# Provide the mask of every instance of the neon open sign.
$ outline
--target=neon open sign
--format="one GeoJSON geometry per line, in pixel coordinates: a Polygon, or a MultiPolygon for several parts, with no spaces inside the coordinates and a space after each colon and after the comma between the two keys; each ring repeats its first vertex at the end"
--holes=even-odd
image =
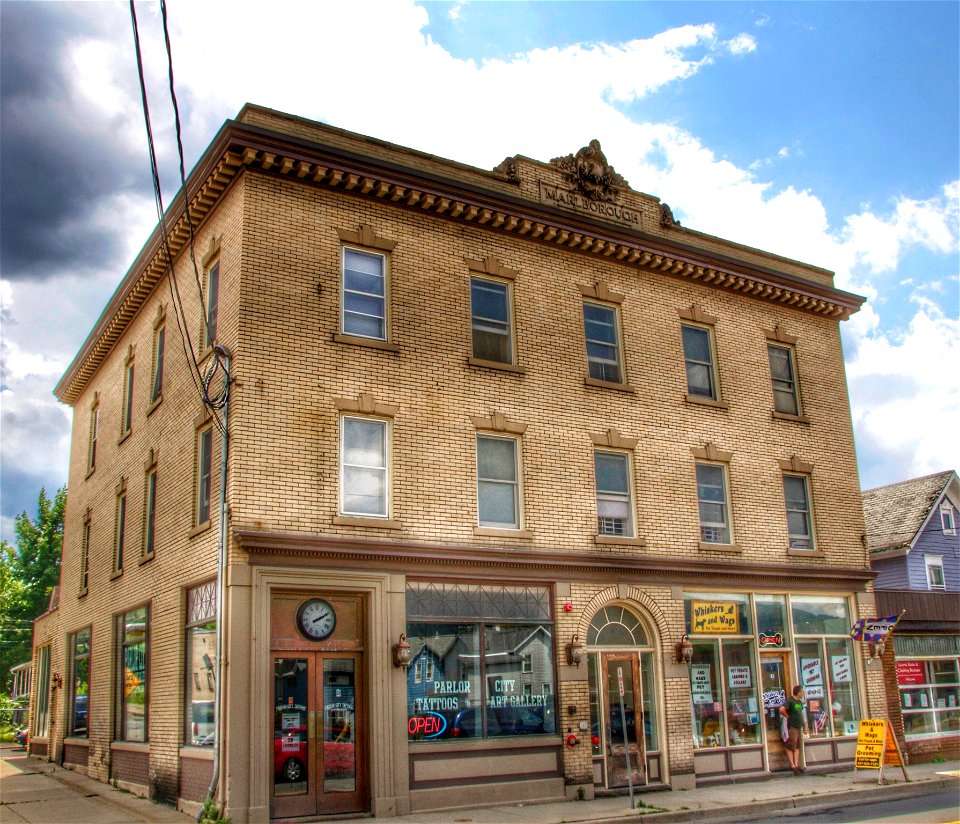
{"type": "Polygon", "coordinates": [[[411,716],[408,721],[408,732],[412,736],[427,738],[437,737],[443,734],[447,727],[447,721],[445,717],[438,713],[428,711],[416,716],[411,716]]]}

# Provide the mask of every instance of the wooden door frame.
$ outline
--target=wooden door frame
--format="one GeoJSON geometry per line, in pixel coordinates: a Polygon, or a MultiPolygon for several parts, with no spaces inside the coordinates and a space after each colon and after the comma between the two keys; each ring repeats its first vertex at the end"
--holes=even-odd
{"type": "MultiPolygon", "coordinates": [[[[768,661],[777,660],[781,661],[784,678],[784,701],[789,700],[793,688],[790,649],[777,649],[775,650],[760,650],[759,655],[759,668],[761,676],[761,685],[764,671],[764,666],[768,661]]],[[[767,708],[763,707],[764,722],[763,729],[766,737],[764,750],[768,773],[772,771],[770,762],[771,756],[771,743],[766,721],[767,708]]],[[[778,733],[776,741],[779,742],[778,754],[782,751],[786,759],[784,744],[778,733]]],[[[760,696],[762,701],[763,691],[761,687],[760,696]]]]}
{"type": "MultiPolygon", "coordinates": [[[[612,661],[618,660],[629,661],[633,682],[634,704],[634,730],[637,742],[636,764],[632,767],[639,770],[641,785],[646,784],[648,779],[647,773],[644,724],[643,695],[643,684],[640,670],[641,664],[641,654],[636,651],[614,651],[606,652],[600,651],[600,685],[601,712],[607,712],[601,716],[602,721],[609,716],[610,706],[605,706],[609,701],[609,693],[607,687],[609,676],[608,664],[612,661]]],[[[610,770],[608,761],[612,756],[605,750],[603,754],[605,761],[604,769],[605,785],[610,790],[610,770]]],[[[608,748],[611,742],[604,740],[608,748]]],[[[656,723],[653,718],[650,723],[656,723]]]]}

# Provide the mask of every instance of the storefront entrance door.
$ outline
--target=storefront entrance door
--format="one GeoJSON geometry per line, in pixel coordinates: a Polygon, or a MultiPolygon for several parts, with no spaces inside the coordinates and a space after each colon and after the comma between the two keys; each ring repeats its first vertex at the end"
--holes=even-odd
{"type": "Polygon", "coordinates": [[[273,655],[274,673],[273,779],[271,798],[271,815],[275,818],[360,812],[365,811],[365,746],[366,736],[362,689],[362,653],[351,652],[277,651],[273,655]]]}
{"type": "Polygon", "coordinates": [[[790,768],[781,734],[781,718],[780,709],[790,694],[791,688],[787,655],[783,653],[770,654],[764,652],[761,657],[763,700],[768,761],[768,769],[773,772],[790,768]]]}
{"type": "Polygon", "coordinates": [[[644,745],[644,729],[642,685],[639,670],[639,656],[635,654],[603,653],[601,657],[604,713],[604,742],[606,762],[607,788],[628,787],[627,753],[634,786],[644,784],[646,771],[644,745]],[[621,712],[621,693],[623,708],[621,712]]]}

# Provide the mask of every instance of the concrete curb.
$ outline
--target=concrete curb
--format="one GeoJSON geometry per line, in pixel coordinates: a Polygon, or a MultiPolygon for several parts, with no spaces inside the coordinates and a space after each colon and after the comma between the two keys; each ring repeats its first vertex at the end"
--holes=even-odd
{"type": "Polygon", "coordinates": [[[724,806],[719,805],[701,806],[694,809],[659,812],[644,812],[642,807],[630,815],[614,815],[610,817],[564,818],[561,824],[584,824],[593,820],[605,824],[635,824],[638,818],[658,824],[676,824],[680,822],[702,821],[708,814],[711,822],[744,821],[763,819],[773,813],[790,816],[792,810],[808,813],[855,805],[863,802],[869,793],[871,802],[908,798],[957,788],[957,779],[939,776],[935,779],[927,779],[881,786],[864,782],[864,787],[833,792],[772,799],[754,803],[724,806]]]}

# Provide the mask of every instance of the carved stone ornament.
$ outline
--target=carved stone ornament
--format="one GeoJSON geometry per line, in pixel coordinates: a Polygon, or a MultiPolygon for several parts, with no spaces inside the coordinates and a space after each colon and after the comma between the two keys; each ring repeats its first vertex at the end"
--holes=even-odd
{"type": "Polygon", "coordinates": [[[567,181],[583,196],[589,199],[603,201],[613,200],[618,190],[624,188],[629,188],[629,184],[609,165],[597,139],[593,139],[588,146],[582,148],[574,155],[552,159],[550,163],[558,167],[563,173],[567,181]]]}
{"type": "Polygon", "coordinates": [[[661,202],[659,207],[660,211],[660,220],[662,228],[667,228],[680,227],[681,225],[679,221],[675,219],[671,208],[668,204],[661,202]]]}
{"type": "Polygon", "coordinates": [[[498,165],[494,167],[493,172],[504,176],[508,182],[515,183],[519,183],[519,173],[517,163],[515,157],[507,157],[498,165]]]}

